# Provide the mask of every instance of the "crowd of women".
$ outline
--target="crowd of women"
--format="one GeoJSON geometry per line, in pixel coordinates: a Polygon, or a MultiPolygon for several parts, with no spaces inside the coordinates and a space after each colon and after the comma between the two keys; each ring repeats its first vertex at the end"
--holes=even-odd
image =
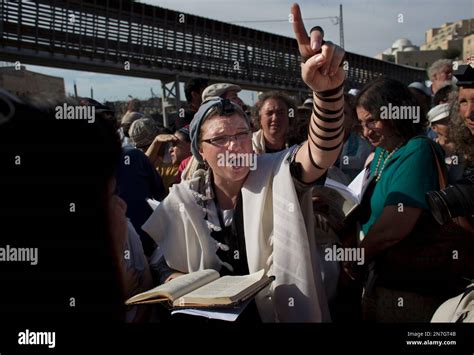
{"type": "MultiPolygon", "coordinates": [[[[298,5],[291,8],[294,19],[293,27],[302,59],[302,78],[312,92],[311,100],[298,107],[285,93],[263,92],[254,108],[247,108],[238,96],[239,86],[226,83],[209,85],[203,80],[191,81],[187,90],[190,106],[173,131],[158,126],[152,118],[145,117],[131,106],[118,127],[113,112],[96,103],[97,121],[92,124],[78,121],[61,123],[62,134],[69,136],[60,144],[86,148],[81,143],[89,143],[100,148],[102,196],[96,198],[96,207],[104,218],[103,231],[108,237],[101,244],[96,237],[91,244],[107,245],[109,261],[114,267],[118,290],[114,295],[119,312],[126,321],[169,321],[170,317],[155,305],[124,307],[124,301],[135,294],[200,269],[215,269],[222,275],[245,275],[262,269],[276,279],[256,296],[239,319],[243,321],[283,322],[316,322],[365,320],[394,322],[413,321],[428,322],[443,301],[460,293],[474,276],[472,258],[474,234],[472,212],[450,216],[448,223],[441,227],[434,218],[425,194],[446,188],[445,178],[449,169],[449,184],[474,182],[474,68],[465,64],[456,72],[457,86],[448,83],[445,97],[431,108],[431,96],[420,83],[409,87],[394,79],[380,78],[369,83],[361,90],[348,92],[342,63],[345,51],[325,39],[323,30],[317,25],[307,34],[298,5]],[[347,184],[367,169],[369,186],[357,210],[346,218],[331,199],[324,198],[325,183],[328,178],[347,184]],[[334,247],[363,249],[363,260],[325,258],[325,249],[334,247]],[[380,114],[387,107],[408,108],[413,115],[405,119],[380,114]],[[229,161],[221,158],[232,155],[249,159],[229,161]],[[456,237],[456,243],[445,243],[448,233],[456,237]],[[153,210],[149,205],[150,198],[159,201],[153,210]]],[[[97,175],[86,160],[68,160],[56,172],[65,173],[68,165],[75,165],[74,173],[97,175]]],[[[45,125],[37,128],[50,143],[59,144],[44,127],[48,126],[48,110],[17,103],[28,112],[43,112],[45,125]]],[[[21,120],[14,116],[11,122],[4,123],[5,132],[18,130],[21,120]]],[[[465,213],[473,206],[472,197],[461,193],[465,213]]],[[[16,100],[2,92],[4,100],[16,100]]]]}

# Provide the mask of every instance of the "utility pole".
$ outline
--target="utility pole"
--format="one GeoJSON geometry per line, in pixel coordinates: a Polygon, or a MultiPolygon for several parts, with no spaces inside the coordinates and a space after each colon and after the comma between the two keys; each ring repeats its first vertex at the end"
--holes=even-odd
{"type": "Polygon", "coordinates": [[[344,48],[344,37],[343,20],[343,8],[342,4],[340,4],[339,9],[339,21],[340,39],[340,47],[343,48],[344,48]]]}
{"type": "Polygon", "coordinates": [[[77,86],[75,80],[74,82],[74,90],[75,98],[78,98],[77,86]]]}

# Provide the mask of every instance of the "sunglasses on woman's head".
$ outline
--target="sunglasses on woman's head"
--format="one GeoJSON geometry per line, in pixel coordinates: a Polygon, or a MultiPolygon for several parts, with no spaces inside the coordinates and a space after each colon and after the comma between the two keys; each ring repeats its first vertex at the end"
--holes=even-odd
{"type": "Polygon", "coordinates": [[[210,104],[206,111],[208,111],[206,113],[212,108],[217,107],[218,111],[220,115],[228,115],[233,113],[237,111],[237,110],[234,103],[228,99],[223,99],[219,97],[214,97],[206,100],[202,102],[201,106],[210,104]]]}

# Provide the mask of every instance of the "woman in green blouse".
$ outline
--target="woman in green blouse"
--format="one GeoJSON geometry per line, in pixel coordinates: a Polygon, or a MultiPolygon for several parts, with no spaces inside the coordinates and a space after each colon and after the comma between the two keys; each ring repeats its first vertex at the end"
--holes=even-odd
{"type": "MultiPolygon", "coordinates": [[[[370,173],[376,183],[370,196],[370,216],[361,222],[364,236],[360,246],[365,251],[365,264],[368,265],[400,241],[409,236],[423,212],[429,209],[425,199],[425,192],[439,189],[437,170],[433,151],[439,156],[440,161],[444,161],[441,148],[436,144],[432,144],[423,134],[427,121],[422,115],[419,105],[406,86],[396,80],[381,78],[373,82],[363,89],[357,98],[356,107],[358,119],[363,127],[363,134],[375,148],[373,159],[370,164],[370,173]]],[[[426,297],[413,292],[408,292],[402,287],[395,288],[385,285],[381,286],[374,274],[370,274],[365,290],[363,302],[363,318],[378,321],[428,321],[439,300],[435,297],[426,297]]]]}

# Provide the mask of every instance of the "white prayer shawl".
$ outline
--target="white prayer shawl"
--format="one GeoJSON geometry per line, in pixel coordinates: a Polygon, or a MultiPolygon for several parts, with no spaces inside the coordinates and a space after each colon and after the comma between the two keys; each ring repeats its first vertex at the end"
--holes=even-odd
{"type": "MultiPolygon", "coordinates": [[[[321,322],[330,320],[328,308],[321,277],[315,242],[313,235],[313,215],[311,195],[311,188],[298,199],[289,167],[288,155],[292,153],[291,149],[278,153],[259,156],[256,170],[250,172],[242,188],[243,217],[246,248],[249,271],[252,273],[264,268],[267,274],[275,276],[275,281],[257,295],[256,300],[261,319],[265,322],[321,322]]],[[[154,239],[162,250],[169,267],[185,273],[210,268],[220,271],[221,263],[216,254],[218,248],[217,243],[210,235],[211,229],[218,230],[218,219],[213,201],[207,198],[207,209],[197,202],[201,196],[204,180],[201,169],[192,179],[173,186],[168,197],[160,204],[142,228],[154,239]],[[208,223],[204,218],[208,211],[208,223]]]]}
{"type": "Polygon", "coordinates": [[[432,317],[431,322],[434,323],[452,323],[459,322],[470,323],[474,322],[474,283],[471,283],[462,294],[459,295],[446,301],[437,309],[432,317]]]}

